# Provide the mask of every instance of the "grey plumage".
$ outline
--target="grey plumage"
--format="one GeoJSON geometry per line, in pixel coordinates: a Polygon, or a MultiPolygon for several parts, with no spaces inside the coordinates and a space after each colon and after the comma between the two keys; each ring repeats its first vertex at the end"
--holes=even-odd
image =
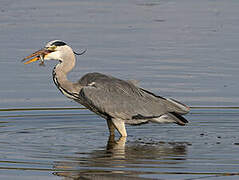
{"type": "Polygon", "coordinates": [[[114,129],[116,128],[122,136],[127,136],[124,124],[138,125],[149,122],[164,123],[173,122],[180,125],[184,125],[188,122],[185,118],[181,116],[189,112],[189,107],[173,99],[167,99],[156,95],[146,90],[136,86],[136,85],[129,81],[125,81],[111,76],[99,73],[89,73],[83,76],[78,82],[74,83],[67,80],[67,73],[70,72],[75,65],[75,56],[73,50],[63,42],[59,40],[55,40],[48,43],[45,48],[49,53],[49,49],[51,52],[44,56],[44,60],[56,59],[61,62],[53,69],[53,79],[56,85],[64,95],[80,103],[92,111],[106,119],[109,127],[110,134],[113,135],[114,129]]]}
{"type": "MultiPolygon", "coordinates": [[[[177,107],[172,104],[162,97],[154,95],[154,94],[140,88],[129,82],[118,79],[113,77],[98,73],[89,73],[81,78],[79,82],[83,87],[79,94],[80,101],[78,102],[83,102],[86,107],[99,114],[104,116],[123,119],[128,124],[139,124],[147,122],[151,119],[159,117],[164,114],[168,113],[169,111],[174,112],[179,114],[182,112],[177,111],[177,107]]],[[[183,124],[179,118],[179,124],[183,124]]]]}

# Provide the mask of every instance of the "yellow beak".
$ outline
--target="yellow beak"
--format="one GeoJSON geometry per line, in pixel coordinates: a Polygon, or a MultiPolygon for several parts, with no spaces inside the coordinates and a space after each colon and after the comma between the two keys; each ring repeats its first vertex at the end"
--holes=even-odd
{"type": "Polygon", "coordinates": [[[22,62],[26,60],[27,60],[29,61],[24,62],[24,64],[28,64],[38,60],[40,59],[43,60],[44,56],[50,53],[52,51],[50,51],[46,49],[42,49],[40,50],[39,50],[28,56],[23,59],[22,62]],[[28,60],[29,58],[30,60],[28,60]]]}

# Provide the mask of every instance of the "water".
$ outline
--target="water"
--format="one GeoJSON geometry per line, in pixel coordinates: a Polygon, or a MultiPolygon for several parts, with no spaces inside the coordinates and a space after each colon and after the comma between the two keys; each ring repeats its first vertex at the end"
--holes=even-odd
{"type": "Polygon", "coordinates": [[[239,43],[238,38],[239,24],[238,17],[239,2],[235,0],[220,1],[203,0],[199,1],[191,0],[169,0],[95,1],[54,0],[50,1],[8,0],[0,3],[0,52],[1,56],[0,65],[0,179],[74,179],[95,178],[107,179],[122,178],[197,179],[238,179],[238,142],[238,91],[239,87],[238,76],[239,43]],[[127,126],[129,136],[126,141],[121,139],[116,143],[108,140],[108,134],[105,121],[88,111],[78,104],[64,97],[55,87],[51,78],[51,71],[56,62],[47,62],[45,67],[40,67],[36,64],[24,65],[19,60],[42,47],[51,39],[62,39],[71,45],[76,52],[86,48],[88,53],[78,58],[76,67],[69,76],[71,80],[76,80],[87,72],[101,72],[113,75],[123,79],[133,79],[138,80],[141,86],[157,94],[177,99],[195,108],[185,117],[191,122],[185,128],[174,125],[160,125],[150,124],[142,126],[127,126]]]}
{"type": "Polygon", "coordinates": [[[0,179],[13,179],[17,177],[23,179],[34,177],[43,177],[47,179],[78,178],[89,177],[100,178],[125,177],[172,179],[188,179],[211,178],[224,179],[225,176],[236,179],[238,178],[239,150],[239,134],[238,129],[239,125],[238,121],[239,109],[194,109],[187,117],[191,122],[187,127],[181,127],[174,125],[161,125],[149,124],[142,126],[127,126],[129,136],[126,141],[121,138],[117,143],[108,139],[108,133],[105,121],[84,109],[34,110],[25,109],[25,110],[2,111],[0,118],[1,129],[0,138],[0,179]],[[20,172],[24,170],[24,174],[20,172]]]}

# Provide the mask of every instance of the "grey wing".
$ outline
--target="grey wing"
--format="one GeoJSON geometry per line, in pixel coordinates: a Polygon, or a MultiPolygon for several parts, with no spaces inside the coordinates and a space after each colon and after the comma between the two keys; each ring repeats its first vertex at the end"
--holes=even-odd
{"type": "Polygon", "coordinates": [[[85,86],[81,90],[79,95],[82,102],[81,103],[91,110],[101,115],[128,120],[132,119],[133,117],[142,116],[146,117],[159,116],[166,112],[166,108],[163,102],[160,102],[158,98],[149,96],[146,92],[129,82],[125,81],[109,76],[97,73],[89,73],[78,82],[85,86]]]}

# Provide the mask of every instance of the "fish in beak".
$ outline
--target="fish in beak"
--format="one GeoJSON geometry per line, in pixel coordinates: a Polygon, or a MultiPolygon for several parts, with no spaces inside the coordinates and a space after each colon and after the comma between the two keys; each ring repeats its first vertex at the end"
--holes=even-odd
{"type": "Polygon", "coordinates": [[[44,57],[48,54],[52,52],[53,51],[51,51],[47,49],[43,48],[44,49],[41,49],[26,57],[21,61],[25,63],[23,64],[28,64],[36,61],[41,60],[40,66],[41,65],[45,64],[44,63],[44,57]],[[26,61],[27,60],[29,61],[26,61]],[[25,61],[27,62],[24,62],[25,61]]]}

